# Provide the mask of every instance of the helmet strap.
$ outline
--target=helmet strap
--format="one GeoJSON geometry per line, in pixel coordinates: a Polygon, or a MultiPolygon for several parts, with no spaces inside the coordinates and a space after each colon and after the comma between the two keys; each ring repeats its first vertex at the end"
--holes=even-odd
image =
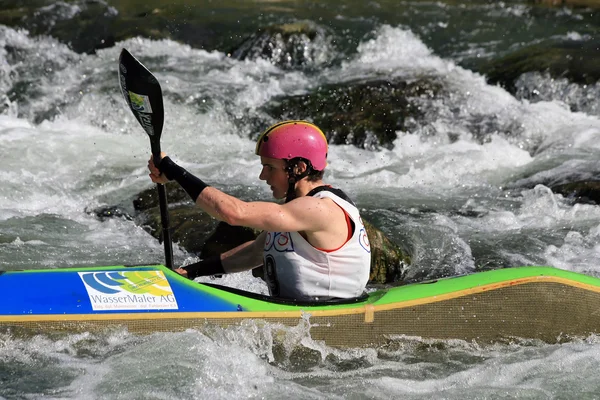
{"type": "Polygon", "coordinates": [[[309,175],[312,169],[310,162],[306,162],[307,167],[303,173],[297,174],[294,171],[298,164],[298,160],[291,160],[287,162],[285,169],[288,175],[288,189],[286,195],[286,203],[296,198],[296,194],[295,191],[296,187],[296,183],[305,177],[309,175]]]}
{"type": "Polygon", "coordinates": [[[288,190],[287,190],[285,203],[289,202],[294,199],[296,198],[295,189],[295,184],[296,180],[294,179],[289,179],[289,181],[288,190]]]}

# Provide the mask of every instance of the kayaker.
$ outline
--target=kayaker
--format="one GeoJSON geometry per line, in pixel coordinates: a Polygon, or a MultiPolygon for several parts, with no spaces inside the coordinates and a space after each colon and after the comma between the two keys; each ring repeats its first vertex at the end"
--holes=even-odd
{"type": "Polygon", "coordinates": [[[326,136],[316,125],[306,121],[284,121],[269,127],[258,139],[255,152],[260,156],[262,168],[259,178],[269,185],[275,199],[285,199],[284,203],[254,201],[246,202],[208,185],[178,165],[163,153],[157,169],[151,157],[148,164],[151,181],[164,184],[170,180],[178,182],[200,208],[215,218],[234,226],[244,226],[262,230],[255,240],[243,244],[218,256],[211,257],[176,270],[180,274],[189,278],[238,272],[252,269],[264,265],[265,280],[272,296],[302,300],[324,300],[334,298],[350,298],[362,295],[370,273],[370,248],[368,238],[357,208],[343,192],[323,183],[328,147],[326,136]]]}

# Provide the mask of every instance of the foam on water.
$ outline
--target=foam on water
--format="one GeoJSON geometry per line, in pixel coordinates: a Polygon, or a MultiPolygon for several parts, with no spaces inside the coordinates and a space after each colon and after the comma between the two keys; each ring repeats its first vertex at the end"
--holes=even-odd
{"type": "Polygon", "coordinates": [[[14,381],[2,390],[17,389],[34,397],[57,398],[194,398],[273,397],[285,393],[292,398],[346,398],[350,392],[380,399],[400,396],[411,399],[438,397],[451,398],[478,398],[495,395],[544,397],[560,393],[593,393],[598,390],[597,380],[592,379],[599,365],[598,342],[594,336],[567,344],[540,346],[535,343],[520,343],[482,347],[461,341],[431,342],[417,338],[405,338],[392,341],[388,349],[333,349],[307,338],[304,326],[286,327],[247,322],[240,326],[201,333],[194,330],[169,334],[159,333],[142,337],[119,331],[101,335],[85,333],[52,338],[45,336],[22,339],[4,334],[0,337],[0,361],[29,375],[27,385],[14,381]],[[55,379],[47,381],[37,378],[51,369],[57,374],[55,379]]]}
{"type": "Polygon", "coordinates": [[[408,30],[384,25],[375,32],[375,37],[358,45],[356,58],[348,62],[343,63],[341,69],[343,80],[349,80],[355,77],[363,77],[365,71],[380,73],[393,77],[411,75],[415,76],[436,73],[443,71],[447,72],[455,68],[453,63],[445,61],[438,57],[433,55],[431,51],[415,34],[408,30]]]}
{"type": "Polygon", "coordinates": [[[547,264],[559,268],[592,275],[595,276],[600,276],[600,269],[597,262],[600,257],[600,225],[596,225],[583,234],[578,231],[570,231],[566,234],[563,244],[559,246],[554,245],[550,245],[545,249],[544,254],[547,264]]]}
{"type": "Polygon", "coordinates": [[[97,178],[112,175],[112,182],[129,179],[124,173],[136,158],[144,161],[146,144],[142,142],[143,136],[107,135],[104,131],[72,121],[58,120],[28,127],[22,124],[19,128],[12,117],[4,117],[0,122],[0,144],[6,155],[0,170],[4,182],[20,189],[6,191],[0,202],[1,208],[25,215],[34,215],[45,212],[62,215],[69,215],[75,211],[80,211],[83,204],[93,206],[99,192],[103,191],[107,183],[97,178]],[[123,172],[115,175],[111,165],[118,164],[123,172]],[[125,166],[119,162],[125,160],[125,166]]]}
{"type": "MultiPolygon", "coordinates": [[[[496,211],[491,210],[477,219],[470,219],[462,217],[460,222],[461,226],[484,232],[501,232],[513,230],[536,229],[558,230],[568,227],[584,227],[600,219],[600,211],[597,206],[585,204],[574,204],[564,199],[562,195],[553,193],[547,186],[537,185],[534,189],[522,191],[519,201],[520,205],[515,211],[503,210],[496,211]]],[[[476,209],[473,202],[465,206],[473,210],[476,209]]]]}
{"type": "Polygon", "coordinates": [[[406,29],[383,26],[376,33],[375,38],[360,44],[356,58],[343,64],[340,71],[335,70],[330,72],[332,79],[350,80],[359,78],[367,74],[382,74],[387,79],[401,78],[405,80],[425,76],[441,79],[450,92],[449,96],[437,101],[422,104],[438,118],[428,122],[432,125],[423,128],[436,133],[434,140],[439,142],[441,136],[445,136],[449,133],[457,134],[467,140],[472,140],[473,130],[488,129],[487,134],[497,133],[505,135],[516,145],[531,151],[544,140],[563,138],[562,131],[567,129],[577,137],[579,131],[586,131],[599,128],[600,124],[597,118],[583,114],[573,113],[560,102],[540,102],[532,104],[515,99],[512,95],[500,87],[488,85],[483,76],[457,66],[451,61],[443,59],[432,53],[416,35],[406,29]]]}
{"type": "MultiPolygon", "coordinates": [[[[564,390],[566,397],[569,390],[576,389],[578,393],[593,393],[598,390],[598,384],[588,380],[593,370],[598,367],[598,359],[597,338],[591,336],[588,340],[561,346],[548,346],[543,348],[517,347],[497,347],[495,351],[488,349],[476,350],[472,349],[467,351],[466,357],[450,357],[454,362],[451,368],[441,370],[415,378],[402,376],[402,371],[398,372],[399,377],[388,376],[370,379],[369,384],[374,385],[373,390],[381,398],[400,395],[404,398],[414,399],[419,398],[441,397],[451,399],[470,399],[494,397],[501,393],[508,398],[546,398],[564,390]],[[582,377],[576,381],[582,385],[575,388],[570,377],[572,373],[582,377]],[[476,362],[470,365],[469,358],[476,362]]],[[[449,349],[452,354],[454,349],[449,349]]]]}
{"type": "Polygon", "coordinates": [[[546,74],[535,72],[526,73],[519,77],[515,83],[517,97],[531,99],[537,101],[552,101],[567,104],[573,110],[579,111],[591,115],[600,116],[600,105],[597,100],[600,93],[600,84],[598,83],[583,86],[570,82],[566,79],[557,78],[553,78],[546,74]]]}
{"type": "Polygon", "coordinates": [[[373,157],[367,157],[366,151],[350,147],[341,147],[332,150],[329,164],[333,181],[351,182],[352,185],[360,185],[367,181],[366,187],[407,188],[424,191],[424,195],[437,196],[441,194],[448,195],[450,191],[460,191],[469,186],[488,186],[492,183],[500,182],[514,172],[515,168],[528,163],[533,159],[527,152],[509,143],[506,139],[496,136],[487,143],[482,145],[462,140],[443,145],[421,140],[418,136],[410,134],[402,134],[395,142],[394,151],[382,150],[373,157]]]}
{"type": "MultiPolygon", "coordinates": [[[[481,145],[474,143],[466,127],[457,126],[457,115],[448,120],[439,119],[433,123],[438,134],[430,139],[415,132],[401,133],[393,151],[375,154],[332,146],[330,166],[331,175],[347,178],[353,174],[361,178],[353,181],[353,185],[360,185],[366,175],[372,177],[375,184],[403,187],[426,185],[431,187],[442,184],[447,186],[482,184],[477,175],[523,165],[532,160],[522,151],[523,139],[503,141],[496,135],[491,135],[491,142],[481,145]],[[449,144],[447,133],[463,130],[462,141],[449,144]],[[336,165],[338,152],[344,155],[340,159],[354,152],[357,156],[336,165]]],[[[504,90],[487,85],[481,77],[436,56],[410,31],[384,25],[373,39],[360,45],[357,58],[343,65],[341,70],[360,70],[360,74],[380,69],[406,75],[414,71],[428,71],[445,79],[456,93],[456,100],[465,114],[499,115],[500,125],[511,126],[518,119],[526,135],[537,136],[541,131],[549,137],[563,137],[560,126],[571,126],[576,115],[549,103],[526,104],[518,102],[504,90]],[[554,129],[547,130],[544,123],[554,129]]],[[[269,97],[306,87],[308,81],[298,73],[283,73],[265,61],[243,62],[232,60],[217,52],[208,53],[169,41],[154,42],[143,39],[131,39],[113,48],[100,51],[98,56],[101,66],[108,64],[116,58],[121,45],[143,55],[152,69],[153,60],[168,57],[174,71],[156,73],[159,78],[166,77],[163,90],[167,93],[197,93],[203,84],[190,87],[190,78],[181,81],[182,73],[189,75],[193,68],[204,70],[204,84],[219,82],[228,82],[220,90],[227,91],[229,87],[242,88],[235,97],[234,109],[252,108],[264,103],[269,97]],[[286,88],[278,86],[285,82],[286,88]]],[[[214,136],[237,130],[228,117],[218,108],[207,114],[196,114],[194,110],[166,100],[166,122],[163,145],[170,153],[182,156],[182,162],[211,158],[218,162],[223,159],[243,160],[239,166],[240,174],[252,162],[251,143],[231,137],[214,141],[214,136]]],[[[88,119],[94,125],[100,125],[105,128],[114,126],[106,116],[108,109],[126,122],[127,132],[140,135],[136,122],[122,106],[119,93],[113,93],[105,99],[91,93],[83,96],[77,107],[68,112],[69,118],[88,119]],[[107,99],[112,105],[106,108],[107,99]],[[100,118],[94,112],[102,113],[100,118]]],[[[581,144],[594,143],[594,128],[583,126],[590,140],[581,135],[581,144]]],[[[212,170],[223,175],[210,175],[218,179],[227,180],[239,173],[212,170]]],[[[339,69],[330,71],[339,78],[339,69]]],[[[350,79],[342,73],[341,80],[350,79]]]]}
{"type": "MultiPolygon", "coordinates": [[[[148,186],[148,180],[144,166],[148,157],[147,140],[143,135],[109,135],[101,129],[73,120],[59,119],[34,126],[20,119],[5,116],[0,119],[0,145],[5,155],[0,171],[0,178],[4,189],[0,198],[0,219],[3,225],[0,243],[3,254],[1,266],[11,269],[18,267],[17,258],[26,264],[21,267],[48,267],[84,264],[109,264],[159,262],[163,259],[160,245],[132,221],[118,219],[102,222],[95,217],[94,208],[115,204],[148,186]]],[[[175,254],[180,257],[182,253],[175,245],[175,254]]]]}

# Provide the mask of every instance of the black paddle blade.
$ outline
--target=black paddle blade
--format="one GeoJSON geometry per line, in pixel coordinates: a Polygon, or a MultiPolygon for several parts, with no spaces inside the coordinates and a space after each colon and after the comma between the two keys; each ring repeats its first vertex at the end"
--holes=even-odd
{"type": "Polygon", "coordinates": [[[151,141],[153,154],[158,150],[160,154],[159,140],[161,135],[164,121],[164,113],[162,93],[161,88],[159,83],[149,70],[145,67],[132,55],[124,48],[119,56],[119,79],[122,93],[128,105],[136,118],[149,136],[151,141]]]}
{"type": "MultiPolygon", "coordinates": [[[[161,86],[153,74],[124,48],[119,56],[119,80],[123,96],[134,115],[150,138],[152,153],[157,166],[160,159],[160,141],[164,120],[164,112],[161,86]]],[[[165,253],[166,266],[173,270],[173,255],[169,224],[169,216],[165,185],[157,184],[165,253]]]]}

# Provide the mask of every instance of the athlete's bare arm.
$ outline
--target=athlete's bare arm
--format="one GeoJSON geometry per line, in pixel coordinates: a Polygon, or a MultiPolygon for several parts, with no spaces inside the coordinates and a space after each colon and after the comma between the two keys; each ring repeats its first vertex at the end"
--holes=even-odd
{"type": "MultiPolygon", "coordinates": [[[[312,246],[329,249],[338,247],[345,242],[347,235],[347,227],[343,210],[330,199],[303,196],[284,204],[280,204],[269,202],[246,202],[209,186],[204,189],[196,199],[196,204],[214,218],[234,226],[246,226],[265,231],[296,232],[304,232],[312,246]]],[[[150,158],[149,165],[152,180],[157,183],[164,183],[169,182],[154,165],[153,160],[150,158]]]]}

